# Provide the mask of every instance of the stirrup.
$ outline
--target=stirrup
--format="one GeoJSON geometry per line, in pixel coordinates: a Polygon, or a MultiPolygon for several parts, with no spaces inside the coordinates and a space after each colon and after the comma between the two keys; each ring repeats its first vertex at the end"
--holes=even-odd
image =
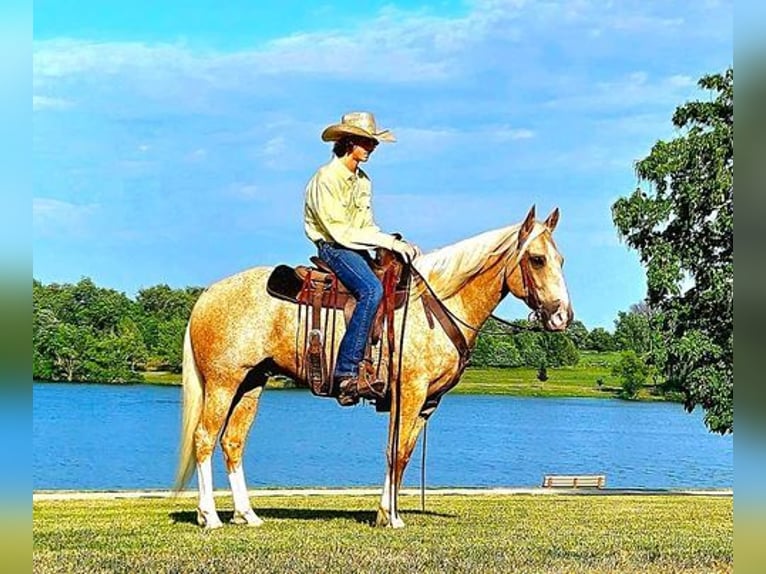
{"type": "Polygon", "coordinates": [[[309,332],[308,343],[305,359],[307,372],[306,377],[310,387],[314,394],[321,396],[327,396],[331,393],[327,385],[328,379],[326,372],[326,365],[324,349],[321,332],[317,329],[313,329],[309,332]]]}
{"type": "Polygon", "coordinates": [[[360,396],[358,392],[358,377],[350,377],[338,381],[339,391],[336,399],[341,406],[352,406],[358,403],[360,399],[360,396]]]}
{"type": "Polygon", "coordinates": [[[375,370],[371,362],[367,360],[363,360],[359,366],[359,373],[357,387],[357,394],[361,397],[370,400],[375,400],[384,398],[387,390],[387,383],[375,377],[375,370]]]}

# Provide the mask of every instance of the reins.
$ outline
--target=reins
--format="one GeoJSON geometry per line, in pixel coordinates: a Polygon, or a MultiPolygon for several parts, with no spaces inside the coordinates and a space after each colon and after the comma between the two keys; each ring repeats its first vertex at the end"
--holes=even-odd
{"type": "MultiPolygon", "coordinates": [[[[435,292],[423,275],[412,265],[410,265],[412,271],[423,284],[429,292],[432,297],[437,301],[444,310],[447,315],[456,322],[474,332],[492,336],[510,335],[507,331],[482,331],[481,327],[476,327],[468,323],[457,315],[445,305],[443,301],[435,292]]],[[[539,323],[528,326],[518,325],[512,323],[491,313],[490,318],[512,329],[516,332],[531,331],[542,331],[543,329],[539,323]]],[[[526,294],[525,299],[529,298],[530,301],[537,301],[537,296],[530,296],[532,292],[528,284],[529,279],[528,274],[524,272],[524,267],[520,264],[522,271],[522,279],[526,294]]],[[[541,307],[538,306],[530,312],[530,318],[534,318],[535,321],[539,321],[542,313],[541,307]]]]}
{"type": "MultiPolygon", "coordinates": [[[[407,294],[402,325],[402,335],[399,348],[399,367],[397,377],[397,413],[394,428],[394,453],[392,457],[392,469],[390,474],[391,492],[390,507],[393,513],[394,502],[393,487],[394,471],[397,460],[396,449],[398,445],[400,418],[399,404],[400,405],[399,395],[401,387],[401,364],[404,326],[409,300],[409,290],[413,274],[425,287],[431,296],[451,319],[455,322],[474,332],[490,336],[507,336],[513,334],[506,331],[482,331],[480,327],[472,326],[449,309],[435,292],[423,275],[410,263],[410,272],[407,283],[407,294]]],[[[516,332],[531,331],[543,331],[542,327],[539,323],[541,315],[541,307],[537,304],[529,315],[538,323],[530,326],[516,325],[491,313],[490,318],[516,332]]],[[[427,443],[427,418],[424,423],[421,447],[422,446],[420,488],[421,511],[425,512],[426,455],[427,443]]],[[[525,267],[522,263],[523,259],[518,264],[522,271],[522,281],[525,291],[525,300],[528,304],[539,301],[530,288],[531,280],[525,267]]]]}
{"type": "MultiPolygon", "coordinates": [[[[412,278],[412,272],[407,275],[406,288],[407,297],[405,299],[400,332],[397,365],[397,375],[395,380],[396,392],[396,413],[392,438],[391,467],[389,471],[389,482],[390,488],[389,493],[390,499],[390,503],[389,507],[392,517],[396,515],[396,491],[397,487],[395,482],[396,478],[396,470],[398,462],[398,450],[400,429],[401,413],[401,378],[403,359],[403,351],[405,328],[410,299],[409,295],[412,278]]],[[[415,268],[410,264],[411,271],[415,268]]],[[[392,365],[389,365],[389,377],[390,371],[392,365]]]]}

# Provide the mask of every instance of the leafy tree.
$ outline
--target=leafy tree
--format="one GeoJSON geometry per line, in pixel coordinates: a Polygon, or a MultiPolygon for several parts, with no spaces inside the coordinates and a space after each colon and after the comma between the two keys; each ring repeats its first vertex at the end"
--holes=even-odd
{"type": "Polygon", "coordinates": [[[33,327],[32,331],[33,343],[33,378],[39,380],[54,380],[56,377],[56,367],[54,357],[52,352],[54,340],[54,334],[59,323],[59,321],[53,312],[47,308],[41,308],[35,307],[35,311],[33,315],[33,327]]]}
{"type": "Polygon", "coordinates": [[[541,338],[537,332],[532,332],[524,331],[519,333],[515,337],[515,341],[523,361],[523,365],[536,368],[540,368],[541,365],[547,364],[547,357],[546,352],[541,342],[541,338]]]}
{"type": "Polygon", "coordinates": [[[181,318],[185,320],[189,317],[193,306],[202,290],[198,288],[187,288],[186,290],[174,289],[165,284],[140,289],[136,301],[144,314],[148,316],[152,316],[162,320],[169,320],[181,318]]]}
{"type": "Polygon", "coordinates": [[[115,382],[139,381],[150,360],[153,366],[159,365],[174,371],[180,371],[182,356],[182,340],[189,314],[202,289],[195,287],[174,290],[162,285],[141,290],[137,301],[132,301],[125,294],[96,286],[87,276],[75,284],[45,284],[33,279],[33,378],[47,380],[115,382]]]}
{"type": "Polygon", "coordinates": [[[654,323],[665,344],[652,350],[652,361],[670,386],[683,392],[688,411],[700,404],[705,410],[705,422],[710,430],[722,433],[733,431],[733,171],[734,163],[733,140],[733,71],[730,67],[725,73],[703,76],[698,86],[712,92],[711,100],[689,102],[677,108],[673,116],[673,124],[682,133],[671,141],[657,141],[648,156],[635,165],[640,182],[649,184],[638,188],[628,197],[620,198],[612,207],[614,221],[621,236],[629,246],[637,250],[647,271],[648,303],[658,313],[654,323]]]}
{"type": "Polygon", "coordinates": [[[633,350],[621,352],[619,361],[615,365],[612,370],[612,374],[619,378],[621,386],[621,390],[620,394],[622,398],[631,399],[635,398],[639,391],[646,382],[649,374],[649,369],[642,357],[633,350]]]}
{"type": "Polygon", "coordinates": [[[588,334],[588,330],[582,322],[578,320],[574,320],[568,327],[565,333],[566,335],[572,342],[577,349],[587,349],[588,334]]]}
{"type": "Polygon", "coordinates": [[[93,347],[96,340],[88,328],[66,323],[58,323],[54,328],[50,342],[50,349],[53,365],[53,375],[56,380],[61,380],[70,382],[87,380],[85,363],[89,355],[89,350],[93,347]]]}
{"type": "Polygon", "coordinates": [[[133,304],[125,294],[111,289],[98,288],[90,278],[84,278],[71,288],[71,298],[69,302],[73,307],[70,311],[73,317],[72,322],[83,327],[89,327],[98,332],[113,332],[121,318],[132,315],[133,304]]]}
{"type": "Polygon", "coordinates": [[[574,344],[570,338],[563,333],[554,333],[546,332],[539,335],[540,342],[545,354],[545,366],[558,367],[566,365],[576,365],[579,361],[579,354],[574,344]]]}
{"type": "Polygon", "coordinates": [[[587,343],[587,348],[594,351],[600,352],[611,351],[615,349],[615,344],[612,335],[603,328],[597,327],[589,332],[587,343]]]}
{"type": "Polygon", "coordinates": [[[157,342],[160,353],[158,357],[161,361],[163,367],[175,373],[180,373],[182,369],[183,349],[183,339],[186,327],[187,319],[177,318],[170,321],[163,322],[159,325],[157,342]]]}
{"type": "Polygon", "coordinates": [[[624,350],[632,350],[639,354],[645,353],[649,351],[651,346],[651,338],[650,315],[632,311],[628,312],[619,311],[615,323],[614,342],[617,349],[624,350]]]}
{"type": "Polygon", "coordinates": [[[472,364],[484,367],[516,367],[522,365],[522,359],[511,337],[493,336],[480,333],[471,357],[472,364]]]}

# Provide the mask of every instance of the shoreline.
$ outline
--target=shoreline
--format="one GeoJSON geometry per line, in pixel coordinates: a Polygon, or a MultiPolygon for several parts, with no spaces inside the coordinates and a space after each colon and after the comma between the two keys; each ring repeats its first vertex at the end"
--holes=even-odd
{"type": "MultiPolygon", "coordinates": [[[[554,496],[558,495],[579,496],[704,496],[733,497],[733,488],[675,488],[661,489],[639,488],[554,488],[532,487],[500,487],[496,488],[468,487],[425,488],[425,496],[554,496]]],[[[176,493],[170,490],[133,489],[129,490],[45,490],[33,491],[33,502],[48,501],[138,499],[155,498],[166,499],[173,498],[193,498],[197,496],[197,490],[186,490],[176,493]]],[[[382,489],[373,487],[327,488],[305,488],[266,488],[248,489],[249,497],[302,496],[379,496],[382,489]]],[[[408,487],[400,491],[401,496],[420,496],[420,489],[408,487]]],[[[228,489],[214,490],[214,497],[222,497],[232,495],[228,489]]]]}

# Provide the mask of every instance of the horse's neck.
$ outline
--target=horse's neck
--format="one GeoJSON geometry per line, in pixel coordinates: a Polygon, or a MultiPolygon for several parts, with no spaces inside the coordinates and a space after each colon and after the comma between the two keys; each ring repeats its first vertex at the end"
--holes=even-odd
{"type": "MultiPolygon", "coordinates": [[[[469,325],[477,329],[488,319],[503,298],[502,279],[503,265],[495,265],[486,272],[471,278],[460,291],[450,298],[448,305],[456,310],[457,314],[469,325]]],[[[477,331],[461,327],[468,341],[471,346],[478,335],[477,331]]]]}

